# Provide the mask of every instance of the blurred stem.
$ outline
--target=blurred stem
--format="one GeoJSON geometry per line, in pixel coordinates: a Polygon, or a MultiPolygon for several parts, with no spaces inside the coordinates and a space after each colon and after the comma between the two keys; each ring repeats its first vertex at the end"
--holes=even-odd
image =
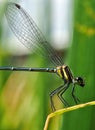
{"type": "Polygon", "coordinates": [[[93,102],[89,102],[82,104],[77,105],[70,107],[66,108],[55,111],[55,112],[48,115],[45,123],[44,130],[47,130],[49,125],[50,119],[58,115],[63,114],[67,112],[71,111],[82,108],[89,106],[95,105],[95,101],[91,101],[93,102]]]}

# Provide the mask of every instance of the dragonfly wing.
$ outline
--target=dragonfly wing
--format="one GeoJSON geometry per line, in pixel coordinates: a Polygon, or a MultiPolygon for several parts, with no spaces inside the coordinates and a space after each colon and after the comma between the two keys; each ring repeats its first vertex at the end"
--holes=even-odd
{"type": "Polygon", "coordinates": [[[29,49],[31,50],[29,51],[37,49],[39,53],[40,54],[45,57],[49,57],[49,58],[53,64],[58,65],[62,65],[63,63],[62,59],[51,46],[47,41],[46,39],[38,27],[28,13],[19,5],[15,3],[10,3],[12,2],[8,3],[5,14],[7,18],[7,20],[11,29],[20,42],[29,49]]]}

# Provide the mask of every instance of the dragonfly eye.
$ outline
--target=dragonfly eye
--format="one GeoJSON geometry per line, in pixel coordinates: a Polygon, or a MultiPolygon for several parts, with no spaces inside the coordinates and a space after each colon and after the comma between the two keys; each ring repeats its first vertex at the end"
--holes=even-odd
{"type": "Polygon", "coordinates": [[[85,84],[85,83],[83,79],[84,78],[78,77],[74,78],[76,79],[78,85],[82,86],[83,88],[85,84]]]}

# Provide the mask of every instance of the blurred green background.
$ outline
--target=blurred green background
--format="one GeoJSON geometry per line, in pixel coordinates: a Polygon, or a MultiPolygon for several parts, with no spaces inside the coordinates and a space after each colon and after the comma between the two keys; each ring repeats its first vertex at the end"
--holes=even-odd
{"type": "MultiPolygon", "coordinates": [[[[49,97],[49,93],[63,83],[57,76],[52,74],[42,73],[18,72],[0,71],[0,130],[43,130],[45,122],[47,116],[51,111],[49,97]]],[[[95,85],[95,44],[95,5],[95,0],[89,1],[85,0],[81,1],[78,0],[73,3],[73,32],[72,43],[67,49],[63,49],[63,52],[67,53],[66,57],[66,62],[72,70],[75,76],[82,76],[85,80],[85,87],[83,88],[76,86],[76,94],[82,102],[80,103],[91,101],[95,99],[95,91],[94,93],[95,85]]],[[[51,121],[49,125],[49,130],[87,130],[95,130],[95,106],[85,108],[67,113],[58,117],[54,117],[51,121]]],[[[4,11],[7,1],[0,4],[0,66],[15,66],[48,67],[49,65],[49,60],[44,60],[40,57],[34,54],[25,55],[27,54],[18,56],[11,53],[7,48],[5,49],[2,45],[8,44],[8,37],[4,41],[3,37],[4,31],[4,25],[3,21],[4,17],[4,11]]],[[[75,105],[71,96],[71,86],[64,96],[69,101],[71,105],[75,105]]],[[[49,38],[50,29],[49,24],[47,24],[47,34],[49,38]]],[[[62,105],[55,100],[57,102],[57,106],[62,105]]],[[[8,35],[8,31],[7,34],[8,35]]]]}

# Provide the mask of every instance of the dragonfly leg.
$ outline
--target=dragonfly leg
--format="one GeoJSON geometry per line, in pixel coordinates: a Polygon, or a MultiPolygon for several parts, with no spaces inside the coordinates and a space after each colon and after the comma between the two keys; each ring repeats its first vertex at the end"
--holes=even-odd
{"type": "Polygon", "coordinates": [[[61,100],[63,104],[67,105],[68,104],[62,96],[62,94],[66,91],[69,86],[69,84],[67,82],[66,84],[59,87],[50,93],[50,98],[52,111],[55,111],[56,110],[52,99],[55,94],[57,94],[60,99],[61,100]]]}
{"type": "Polygon", "coordinates": [[[52,99],[53,95],[54,94],[50,93],[50,96],[51,108],[53,112],[56,111],[54,104],[52,99]]]}
{"type": "Polygon", "coordinates": [[[76,97],[74,93],[75,91],[75,85],[73,85],[72,92],[71,91],[72,95],[72,96],[76,104],[79,104],[77,103],[81,101],[76,97]]]}
{"type": "Polygon", "coordinates": [[[56,110],[53,102],[53,99],[52,99],[54,95],[58,93],[59,91],[63,86],[63,85],[54,90],[50,93],[50,99],[52,111],[55,111],[56,110]]]}
{"type": "Polygon", "coordinates": [[[69,105],[66,100],[62,97],[63,93],[69,88],[69,83],[65,83],[67,84],[63,85],[62,89],[60,89],[60,90],[57,94],[59,98],[64,105],[68,107],[69,105]]]}

